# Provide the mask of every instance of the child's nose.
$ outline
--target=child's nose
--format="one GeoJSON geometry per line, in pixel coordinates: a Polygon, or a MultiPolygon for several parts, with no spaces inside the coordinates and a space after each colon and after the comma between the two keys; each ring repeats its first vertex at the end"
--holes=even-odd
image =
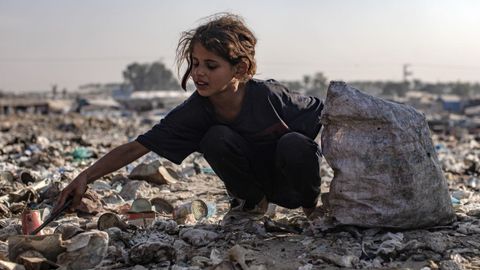
{"type": "Polygon", "coordinates": [[[204,76],[205,74],[205,72],[202,68],[198,67],[194,69],[194,74],[197,76],[204,76]]]}

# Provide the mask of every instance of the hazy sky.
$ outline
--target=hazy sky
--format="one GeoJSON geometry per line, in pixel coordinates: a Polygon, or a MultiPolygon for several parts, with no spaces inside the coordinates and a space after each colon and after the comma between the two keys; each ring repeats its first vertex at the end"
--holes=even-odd
{"type": "Polygon", "coordinates": [[[0,89],[9,91],[46,90],[53,84],[73,90],[82,84],[93,83],[122,82],[122,72],[126,65],[135,61],[143,63],[161,59],[173,71],[176,45],[181,32],[196,27],[202,18],[217,12],[229,11],[242,15],[259,40],[257,47],[258,78],[301,79],[303,75],[322,71],[329,79],[356,80],[402,80],[402,64],[409,62],[413,77],[428,81],[480,81],[480,0],[341,0],[284,1],[278,0],[238,1],[219,0],[211,1],[164,0],[140,1],[105,0],[50,0],[12,1],[0,0],[0,89]]]}

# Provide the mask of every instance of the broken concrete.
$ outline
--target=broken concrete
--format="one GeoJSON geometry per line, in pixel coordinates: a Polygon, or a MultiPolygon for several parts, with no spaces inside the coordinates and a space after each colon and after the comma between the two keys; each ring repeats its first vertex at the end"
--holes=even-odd
{"type": "Polygon", "coordinates": [[[66,251],[58,256],[57,264],[65,266],[70,270],[80,270],[93,268],[102,262],[107,253],[108,242],[109,238],[107,233],[99,231],[91,231],[79,234],[68,240],[62,244],[66,247],[66,251]]]}
{"type": "MultiPolygon", "coordinates": [[[[433,134],[433,143],[445,176],[451,197],[456,199],[454,206],[457,220],[450,225],[400,231],[375,228],[369,229],[352,226],[335,226],[321,216],[313,221],[306,220],[300,209],[290,210],[278,207],[274,218],[223,226],[219,225],[228,208],[228,197],[222,182],[208,168],[208,163],[198,154],[190,155],[182,165],[177,165],[150,154],[111,175],[102,178],[100,182],[91,184],[89,190],[97,195],[92,199],[101,203],[90,208],[61,216],[44,229],[44,233],[62,232],[62,242],[68,239],[72,240],[82,234],[80,230],[91,232],[97,228],[97,221],[103,213],[110,212],[125,220],[133,199],[140,197],[149,199],[156,210],[166,208],[151,225],[145,228],[126,227],[122,228],[112,227],[105,230],[108,237],[105,254],[96,269],[142,270],[147,269],[244,269],[336,269],[347,266],[357,269],[396,269],[400,268],[421,269],[474,269],[480,267],[480,223],[479,219],[480,203],[478,162],[473,156],[479,156],[478,137],[474,134],[464,134],[460,137],[442,134],[433,134]],[[134,167],[143,163],[148,164],[157,159],[163,167],[172,169],[178,174],[177,183],[163,185],[127,179],[134,167]],[[198,199],[216,207],[213,216],[183,224],[175,222],[170,209],[198,199]],[[245,250],[245,260],[242,267],[238,260],[231,259],[228,252],[237,245],[245,250]],[[138,263],[133,258],[153,258],[138,263]],[[160,255],[156,253],[156,247],[165,247],[160,255]],[[66,225],[73,226],[71,239],[66,225]],[[102,205],[104,211],[93,211],[95,207],[102,205]],[[197,241],[195,235],[207,235],[197,241]],[[156,204],[153,198],[161,198],[156,204]]],[[[76,147],[84,146],[94,150],[99,157],[113,147],[129,140],[151,127],[142,123],[142,116],[104,117],[83,116],[74,114],[44,117],[27,114],[21,117],[0,115],[0,171],[9,171],[13,177],[7,186],[0,185],[1,204],[8,214],[0,217],[0,258],[16,267],[22,267],[9,258],[6,247],[8,236],[21,237],[20,213],[26,205],[26,201],[13,202],[9,194],[28,187],[18,179],[18,172],[29,171],[36,175],[35,183],[28,183],[29,187],[44,186],[36,189],[39,196],[29,203],[33,209],[50,209],[58,192],[82,170],[92,163],[96,158],[75,160],[71,154],[76,147]]],[[[322,194],[326,194],[334,174],[327,162],[321,164],[322,194]]],[[[65,262],[78,260],[71,253],[65,262]]],[[[58,264],[58,258],[49,255],[53,262],[58,264]]]]}

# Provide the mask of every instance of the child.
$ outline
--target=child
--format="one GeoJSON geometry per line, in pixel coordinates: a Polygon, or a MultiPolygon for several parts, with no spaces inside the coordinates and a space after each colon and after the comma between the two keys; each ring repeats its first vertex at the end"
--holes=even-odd
{"type": "Polygon", "coordinates": [[[214,15],[204,24],[193,30],[184,32],[177,47],[177,61],[179,69],[185,61],[187,68],[182,78],[181,85],[184,90],[187,82],[191,77],[197,89],[185,102],[175,108],[153,128],[133,141],[117,147],[77,176],[61,193],[54,212],[64,204],[68,196],[73,198],[72,207],[77,207],[89,183],[128,164],[151,151],[178,164],[194,151],[202,153],[215,172],[224,183],[228,192],[232,196],[231,209],[256,214],[265,214],[269,202],[288,208],[302,207],[307,217],[313,212],[317,203],[320,184],[319,168],[321,155],[317,143],[313,140],[317,135],[321,126],[319,119],[323,104],[318,98],[302,96],[291,92],[282,85],[272,80],[264,81],[251,78],[256,72],[255,49],[256,39],[240,17],[226,13],[214,15]]]}

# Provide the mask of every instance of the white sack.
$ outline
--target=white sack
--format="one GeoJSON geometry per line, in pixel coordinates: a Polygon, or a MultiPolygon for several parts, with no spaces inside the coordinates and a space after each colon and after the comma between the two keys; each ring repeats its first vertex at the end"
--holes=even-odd
{"type": "Polygon", "coordinates": [[[432,142],[425,116],[409,106],[388,101],[368,95],[341,82],[332,82],[329,87],[321,119],[324,129],[321,135],[323,153],[326,160],[335,172],[327,199],[332,215],[339,223],[369,227],[414,228],[446,224],[452,222],[455,218],[447,185],[432,142]]]}

